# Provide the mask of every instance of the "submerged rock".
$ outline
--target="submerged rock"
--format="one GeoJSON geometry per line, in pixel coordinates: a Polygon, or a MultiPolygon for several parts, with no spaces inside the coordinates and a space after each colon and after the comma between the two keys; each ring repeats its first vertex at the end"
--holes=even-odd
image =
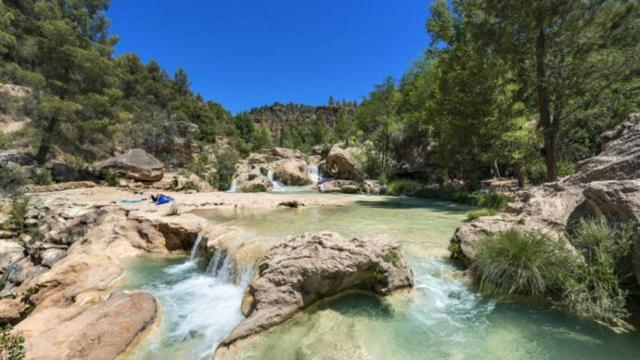
{"type": "Polygon", "coordinates": [[[143,150],[138,148],[128,150],[126,153],[95,164],[97,170],[107,169],[118,173],[130,179],[147,182],[154,182],[162,179],[164,172],[164,165],[154,157],[143,150]]]}
{"type": "Polygon", "coordinates": [[[216,357],[222,356],[226,349],[237,341],[257,334],[290,318],[302,309],[322,299],[350,290],[361,289],[385,296],[396,290],[413,286],[413,275],[406,262],[397,243],[387,237],[378,237],[369,239],[345,238],[333,232],[322,232],[317,234],[307,233],[301,235],[288,237],[272,248],[268,255],[257,264],[258,273],[248,287],[243,298],[242,311],[246,318],[227,337],[216,352],[216,357]]]}

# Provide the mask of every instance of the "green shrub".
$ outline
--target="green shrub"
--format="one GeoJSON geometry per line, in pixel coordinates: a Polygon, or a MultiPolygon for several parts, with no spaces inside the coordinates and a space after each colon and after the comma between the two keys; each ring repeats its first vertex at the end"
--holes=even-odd
{"type": "Polygon", "coordinates": [[[24,339],[23,337],[11,334],[11,325],[7,325],[0,329],[0,359],[15,360],[21,360],[25,358],[24,339]]]}
{"type": "Polygon", "coordinates": [[[481,217],[497,215],[497,210],[484,208],[483,209],[474,210],[467,213],[467,221],[472,221],[477,219],[481,217]]]}
{"type": "Polygon", "coordinates": [[[389,182],[387,188],[389,193],[393,195],[419,196],[422,192],[424,188],[423,184],[419,182],[414,180],[402,179],[397,179],[389,182]]]}
{"type": "Polygon", "coordinates": [[[629,224],[615,225],[610,224],[604,219],[596,220],[582,220],[576,227],[570,240],[585,260],[577,269],[573,277],[567,284],[564,292],[562,301],[565,306],[576,314],[612,325],[620,327],[626,327],[624,320],[629,316],[626,306],[627,291],[623,286],[628,283],[634,283],[635,279],[630,265],[633,242],[633,226],[629,224]]]}
{"type": "Polygon", "coordinates": [[[102,176],[106,182],[109,186],[119,186],[120,184],[120,178],[119,174],[110,170],[105,170],[102,172],[102,176]]]}
{"type": "Polygon", "coordinates": [[[557,241],[540,235],[524,234],[513,230],[493,235],[479,242],[476,257],[472,269],[475,280],[483,291],[511,294],[521,294],[547,298],[567,309],[577,315],[621,329],[629,329],[625,320],[629,315],[627,308],[628,286],[637,286],[631,266],[631,255],[634,235],[633,226],[629,224],[613,225],[602,219],[581,220],[567,238],[576,248],[576,253],[572,252],[564,245],[564,241],[557,241]]]}
{"type": "Polygon", "coordinates": [[[11,207],[9,213],[9,219],[12,226],[19,231],[23,231],[25,227],[25,219],[28,211],[30,198],[22,196],[17,196],[12,199],[11,203],[11,207]]]}
{"type": "Polygon", "coordinates": [[[571,273],[572,262],[570,253],[561,242],[539,235],[523,233],[512,230],[490,236],[479,243],[473,270],[475,279],[483,291],[511,294],[520,294],[538,296],[557,289],[562,283],[562,277],[566,274],[571,273]]]}
{"type": "Polygon", "coordinates": [[[210,176],[210,184],[214,187],[220,190],[228,190],[231,186],[236,164],[239,160],[239,154],[234,149],[229,148],[219,150],[216,154],[215,168],[216,170],[215,176],[210,176]]]}
{"type": "Polygon", "coordinates": [[[4,133],[0,132],[0,149],[4,149],[6,148],[8,143],[8,139],[6,135],[4,133]]]}
{"type": "MultiPolygon", "coordinates": [[[[545,162],[542,158],[538,158],[524,166],[523,171],[524,176],[528,183],[535,185],[541,184],[547,182],[547,170],[545,162]]],[[[558,164],[558,177],[564,177],[575,173],[575,166],[573,163],[565,161],[559,161],[558,164]]]]}
{"type": "Polygon", "coordinates": [[[51,173],[49,169],[45,168],[35,169],[32,175],[32,179],[34,184],[39,185],[49,185],[53,182],[51,173]]]}
{"type": "Polygon", "coordinates": [[[498,192],[476,191],[471,191],[463,189],[447,188],[442,187],[434,188],[429,188],[425,186],[419,181],[402,179],[403,180],[394,180],[389,182],[387,188],[390,194],[395,195],[401,195],[414,196],[461,203],[477,207],[501,211],[505,208],[507,204],[513,201],[512,197],[504,193],[498,192]]]}
{"type": "Polygon", "coordinates": [[[181,189],[183,191],[188,191],[192,190],[197,192],[200,191],[200,186],[192,180],[189,180],[185,182],[181,189]]]}
{"type": "Polygon", "coordinates": [[[0,166],[0,192],[5,192],[12,193],[17,191],[21,186],[25,185],[27,181],[27,177],[24,171],[18,166],[9,165],[7,166],[0,166]]]}

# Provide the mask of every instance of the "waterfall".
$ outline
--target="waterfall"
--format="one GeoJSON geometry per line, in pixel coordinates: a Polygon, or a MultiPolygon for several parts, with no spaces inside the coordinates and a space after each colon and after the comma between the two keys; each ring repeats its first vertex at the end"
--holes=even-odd
{"type": "Polygon", "coordinates": [[[200,232],[197,236],[196,240],[191,250],[190,259],[191,261],[195,261],[200,244],[203,238],[202,234],[200,232]]]}
{"type": "Polygon", "coordinates": [[[284,191],[284,188],[283,187],[278,181],[274,180],[273,173],[274,172],[270,169],[269,168],[267,175],[268,178],[272,185],[272,191],[275,192],[280,192],[284,191]]]}
{"type": "Polygon", "coordinates": [[[309,178],[313,183],[314,185],[319,183],[321,181],[322,177],[320,176],[319,169],[317,164],[310,164],[307,169],[307,174],[309,178]]]}
{"type": "Polygon", "coordinates": [[[239,284],[247,284],[249,281],[252,274],[252,269],[244,269],[236,262],[232,258],[224,248],[220,247],[214,251],[206,270],[206,274],[215,278],[222,283],[239,284]]]}
{"type": "Polygon", "coordinates": [[[230,188],[225,192],[231,193],[233,193],[237,192],[237,180],[234,178],[232,181],[230,188]]]}

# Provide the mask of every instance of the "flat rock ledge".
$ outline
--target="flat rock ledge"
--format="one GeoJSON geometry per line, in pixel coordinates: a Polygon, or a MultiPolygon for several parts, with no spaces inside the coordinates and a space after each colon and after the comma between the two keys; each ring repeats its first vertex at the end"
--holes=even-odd
{"type": "Polygon", "coordinates": [[[301,310],[324,298],[333,296],[349,290],[367,290],[379,295],[387,295],[396,290],[413,287],[413,273],[407,264],[397,243],[389,238],[381,236],[368,239],[345,238],[334,232],[320,232],[287,237],[273,248],[257,265],[258,272],[246,289],[242,304],[242,312],[245,318],[227,337],[216,350],[215,359],[222,359],[231,346],[238,341],[255,335],[283,322],[292,317],[301,310]]]}

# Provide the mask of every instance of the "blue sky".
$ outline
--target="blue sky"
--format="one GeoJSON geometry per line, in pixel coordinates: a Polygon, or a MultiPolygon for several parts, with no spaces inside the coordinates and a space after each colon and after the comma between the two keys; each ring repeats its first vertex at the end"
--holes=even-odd
{"type": "Polygon", "coordinates": [[[112,0],[108,15],[111,20],[111,31],[120,37],[115,53],[137,52],[145,62],[155,59],[172,74],[180,66],[188,72],[193,89],[207,99],[218,101],[234,113],[277,101],[302,103],[314,105],[325,104],[330,95],[337,99],[358,100],[387,76],[399,77],[423,52],[430,42],[424,26],[428,13],[429,0],[140,0],[112,0]]]}

